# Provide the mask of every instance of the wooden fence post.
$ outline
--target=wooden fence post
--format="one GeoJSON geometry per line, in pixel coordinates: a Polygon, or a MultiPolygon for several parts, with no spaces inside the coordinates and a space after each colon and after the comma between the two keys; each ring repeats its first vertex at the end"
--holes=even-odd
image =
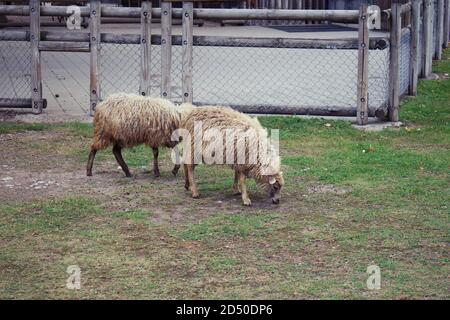
{"type": "Polygon", "coordinates": [[[436,10],[437,16],[437,23],[435,39],[435,54],[434,52],[435,59],[440,60],[442,59],[442,49],[443,39],[444,17],[444,0],[437,0],[437,6],[436,10]]]}
{"type": "Polygon", "coordinates": [[[171,69],[172,47],[172,3],[163,1],[161,3],[161,97],[168,99],[172,98],[171,97],[171,69]]]}
{"type": "Polygon", "coordinates": [[[42,93],[41,70],[41,57],[39,49],[40,33],[40,2],[37,0],[30,0],[29,6],[30,8],[30,35],[31,57],[31,85],[32,91],[31,95],[32,99],[32,112],[36,114],[42,113],[43,105],[42,93]]]}
{"type": "Polygon", "coordinates": [[[444,48],[448,48],[449,47],[450,33],[450,25],[449,27],[450,21],[450,1],[446,0],[448,1],[445,1],[444,18],[444,28],[443,26],[444,31],[443,38],[444,44],[444,48]]]}
{"type": "Polygon", "coordinates": [[[150,70],[151,48],[151,20],[152,6],[151,2],[147,1],[142,1],[141,8],[141,42],[140,46],[141,50],[141,66],[140,87],[139,91],[142,96],[150,95],[150,70]]]}
{"type": "Polygon", "coordinates": [[[182,56],[182,84],[183,102],[188,102],[192,103],[193,99],[192,75],[193,63],[193,2],[183,2],[182,17],[182,49],[183,47],[182,56]]]}
{"type": "Polygon", "coordinates": [[[413,96],[417,96],[417,92],[418,72],[419,74],[418,65],[418,52],[419,42],[420,20],[420,1],[414,1],[410,4],[412,5],[411,12],[412,16],[411,29],[411,39],[410,58],[410,62],[409,66],[410,68],[409,77],[410,75],[409,84],[409,95],[413,96]]]}
{"type": "Polygon", "coordinates": [[[369,6],[365,3],[360,6],[359,28],[358,37],[358,56],[357,103],[357,121],[358,125],[364,125],[368,123],[368,65],[369,43],[369,32],[367,23],[368,17],[367,11],[369,6]]]}
{"type": "Polygon", "coordinates": [[[433,15],[432,8],[432,0],[424,0],[423,5],[423,52],[422,75],[423,78],[428,78],[431,76],[432,66],[432,40],[433,42],[432,36],[433,32],[432,13],[433,15]]]}
{"type": "Polygon", "coordinates": [[[93,116],[97,105],[101,98],[100,87],[99,73],[100,65],[100,27],[101,5],[99,0],[91,0],[90,3],[90,115],[93,116]]]}
{"type": "Polygon", "coordinates": [[[400,94],[399,89],[399,72],[400,74],[399,65],[399,55],[401,36],[401,5],[395,0],[392,2],[391,13],[390,40],[390,68],[389,75],[390,79],[389,92],[389,121],[395,122],[399,120],[399,98],[400,94]]]}

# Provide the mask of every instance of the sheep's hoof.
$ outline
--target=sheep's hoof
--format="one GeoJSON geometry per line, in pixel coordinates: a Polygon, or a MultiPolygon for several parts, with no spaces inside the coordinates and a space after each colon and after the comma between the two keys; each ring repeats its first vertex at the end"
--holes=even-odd
{"type": "Polygon", "coordinates": [[[192,198],[197,199],[200,197],[199,193],[193,193],[192,196],[192,198]]]}
{"type": "Polygon", "coordinates": [[[132,175],[129,173],[124,175],[128,178],[132,178],[132,175]]]}
{"type": "Polygon", "coordinates": [[[172,171],[171,171],[174,176],[176,176],[178,172],[180,167],[179,165],[175,165],[172,171]]]}
{"type": "Polygon", "coordinates": [[[157,172],[153,172],[153,176],[156,178],[160,177],[160,173],[158,170],[157,172]]]}
{"type": "Polygon", "coordinates": [[[184,187],[186,191],[189,191],[189,185],[187,184],[186,183],[184,187]]]}
{"type": "Polygon", "coordinates": [[[246,206],[251,206],[251,200],[249,199],[245,200],[243,200],[243,204],[246,206]]]}
{"type": "Polygon", "coordinates": [[[87,172],[87,176],[92,176],[92,172],[87,172]]]}

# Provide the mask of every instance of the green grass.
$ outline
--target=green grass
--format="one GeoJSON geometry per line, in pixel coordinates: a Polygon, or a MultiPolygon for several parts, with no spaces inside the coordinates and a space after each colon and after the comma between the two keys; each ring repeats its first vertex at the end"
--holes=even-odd
{"type": "Polygon", "coordinates": [[[1,124],[0,122],[0,134],[12,133],[24,131],[42,131],[51,128],[51,125],[32,123],[34,124],[13,123],[2,122],[1,124]]]}
{"type": "Polygon", "coordinates": [[[91,124],[74,122],[61,124],[51,124],[29,123],[16,123],[2,122],[0,125],[0,134],[13,133],[17,132],[30,131],[35,131],[52,130],[60,128],[65,129],[73,133],[78,136],[87,137],[92,137],[92,128],[91,124]]]}
{"type": "MultiPolygon", "coordinates": [[[[406,126],[378,132],[364,132],[353,129],[348,122],[287,117],[258,117],[265,127],[280,129],[282,164],[286,182],[279,207],[269,204],[266,194],[253,183],[249,183],[253,207],[245,208],[231,190],[233,175],[227,168],[200,165],[195,172],[202,198],[194,200],[184,191],[182,177],[171,177],[168,150],[161,151],[162,178],[154,179],[146,173],[152,157],[150,148],[142,146],[124,151],[124,157],[137,177],[127,180],[118,169],[110,150],[99,153],[91,180],[76,175],[84,170],[92,128],[89,124],[74,123],[53,125],[0,124],[0,134],[40,130],[51,135],[44,140],[23,138],[3,141],[5,163],[45,161],[35,166],[24,164],[20,169],[33,177],[43,173],[51,177],[54,171],[65,173],[66,183],[59,193],[10,194],[7,189],[1,196],[10,196],[0,203],[0,298],[141,298],[162,299],[185,298],[228,298],[233,299],[258,298],[400,299],[417,298],[448,299],[450,186],[450,80],[419,81],[418,96],[406,99],[401,104],[400,117],[406,126]],[[78,264],[82,270],[82,290],[74,291],[65,288],[67,265],[78,264]],[[365,287],[367,266],[374,264],[381,268],[382,290],[372,292],[365,287]]],[[[449,51],[445,51],[443,60],[434,64],[434,72],[450,73],[449,51]]],[[[4,175],[14,176],[15,172],[4,171],[4,175]]]]}
{"type": "Polygon", "coordinates": [[[220,214],[203,220],[199,223],[184,227],[182,231],[178,233],[178,236],[185,240],[202,240],[216,238],[214,239],[236,237],[244,237],[264,235],[271,231],[270,225],[270,221],[277,218],[279,216],[271,215],[228,215],[220,214]]]}

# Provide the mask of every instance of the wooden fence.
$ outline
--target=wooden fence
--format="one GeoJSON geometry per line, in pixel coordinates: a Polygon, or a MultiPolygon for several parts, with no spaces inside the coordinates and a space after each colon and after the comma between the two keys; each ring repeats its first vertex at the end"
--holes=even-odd
{"type": "Polygon", "coordinates": [[[101,54],[100,47],[102,43],[139,44],[141,52],[140,94],[149,95],[150,82],[149,61],[151,45],[161,45],[161,77],[160,96],[171,99],[171,69],[172,45],[182,45],[182,101],[193,102],[193,46],[235,46],[270,47],[321,48],[351,48],[358,51],[357,88],[355,106],[353,110],[334,110],[329,113],[326,109],[266,108],[260,109],[256,106],[236,108],[246,112],[267,113],[284,113],[330,115],[356,115],[358,124],[367,124],[369,115],[392,121],[398,121],[399,102],[402,96],[399,86],[400,43],[403,32],[408,28],[411,33],[409,72],[409,95],[415,95],[417,91],[417,80],[419,76],[426,78],[430,77],[432,59],[441,57],[442,47],[448,44],[448,1],[438,1],[438,7],[433,9],[432,0],[417,1],[401,5],[394,1],[391,8],[382,12],[390,21],[390,39],[370,37],[367,21],[369,16],[367,4],[363,4],[359,10],[315,10],[229,9],[216,9],[194,8],[193,2],[182,2],[182,8],[172,8],[172,1],[163,1],[160,8],[152,8],[151,1],[142,1],[141,7],[111,7],[101,6],[98,0],[91,1],[89,6],[81,7],[81,16],[90,18],[90,32],[40,31],[40,17],[56,15],[66,16],[70,14],[65,6],[40,7],[38,0],[30,0],[28,5],[0,5],[0,15],[11,15],[30,16],[30,31],[0,30],[0,41],[29,41],[31,48],[31,99],[0,99],[0,107],[30,107],[34,113],[41,113],[46,104],[42,94],[41,63],[40,55],[42,51],[73,51],[90,52],[90,110],[93,115],[96,106],[102,97],[99,79],[101,54]],[[320,21],[359,24],[358,35],[356,39],[333,39],[327,40],[292,38],[282,38],[193,36],[193,21],[197,19],[255,20],[297,20],[320,21]],[[368,72],[369,50],[378,47],[380,40],[389,43],[389,98],[387,104],[375,110],[370,109],[368,103],[368,72]],[[107,33],[101,32],[101,17],[132,17],[141,19],[141,33],[132,35],[107,33]],[[172,35],[172,18],[182,19],[182,36],[172,35]],[[153,18],[159,18],[161,22],[161,35],[151,35],[151,23],[153,18]],[[432,16],[436,10],[439,21],[438,34],[434,34],[431,22],[432,16]],[[420,27],[423,23],[423,38],[422,52],[418,52],[420,27]],[[402,17],[405,13],[410,16],[408,27],[402,29],[402,17]],[[432,52],[432,39],[438,39],[439,43],[436,47],[436,52],[432,52]],[[422,70],[417,70],[421,59],[422,70]]]}

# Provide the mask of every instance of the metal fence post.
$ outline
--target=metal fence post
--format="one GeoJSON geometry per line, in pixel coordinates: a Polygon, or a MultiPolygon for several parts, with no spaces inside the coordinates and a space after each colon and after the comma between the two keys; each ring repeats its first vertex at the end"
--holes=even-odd
{"type": "Polygon", "coordinates": [[[151,48],[151,22],[152,6],[151,2],[147,1],[142,1],[141,8],[141,42],[140,46],[141,52],[141,65],[140,88],[140,94],[144,96],[150,95],[150,70],[151,48]]]}
{"type": "Polygon", "coordinates": [[[391,11],[390,42],[390,73],[389,94],[389,121],[395,122],[399,120],[399,98],[400,94],[399,89],[399,55],[401,36],[401,6],[398,2],[394,1],[392,3],[391,11]]]}
{"type": "Polygon", "coordinates": [[[172,98],[171,97],[171,69],[172,47],[172,3],[163,1],[161,3],[161,97],[168,99],[172,98]]]}
{"type": "Polygon", "coordinates": [[[92,0],[90,3],[90,116],[94,115],[95,109],[101,97],[100,88],[99,74],[100,64],[100,25],[101,9],[101,5],[99,0],[92,0]]]}
{"type": "Polygon", "coordinates": [[[369,37],[369,32],[367,22],[368,14],[367,16],[368,6],[366,2],[360,6],[359,24],[358,41],[358,56],[357,103],[357,121],[358,125],[364,125],[368,123],[368,71],[369,37]]]}
{"type": "Polygon", "coordinates": [[[432,9],[432,0],[424,0],[423,5],[423,40],[423,57],[422,70],[421,74],[423,78],[428,78],[431,76],[432,66],[432,43],[433,39],[432,37],[433,33],[432,14],[433,14],[432,9]]]}
{"type": "Polygon", "coordinates": [[[410,69],[409,76],[410,76],[409,83],[409,95],[413,96],[417,96],[417,92],[418,72],[419,74],[418,65],[418,53],[419,41],[420,19],[420,1],[414,1],[410,4],[412,5],[411,11],[412,10],[411,35],[410,66],[409,64],[410,69]]]}
{"type": "Polygon", "coordinates": [[[40,32],[40,2],[37,0],[30,0],[29,6],[30,8],[30,34],[31,56],[31,84],[32,90],[31,94],[32,100],[32,112],[36,114],[42,113],[43,105],[42,92],[41,69],[41,55],[39,50],[40,32]]]}
{"type": "Polygon", "coordinates": [[[183,102],[188,102],[192,103],[193,99],[192,95],[193,95],[192,79],[193,59],[193,2],[183,2],[182,17],[182,46],[183,50],[182,55],[182,84],[183,102]]]}

